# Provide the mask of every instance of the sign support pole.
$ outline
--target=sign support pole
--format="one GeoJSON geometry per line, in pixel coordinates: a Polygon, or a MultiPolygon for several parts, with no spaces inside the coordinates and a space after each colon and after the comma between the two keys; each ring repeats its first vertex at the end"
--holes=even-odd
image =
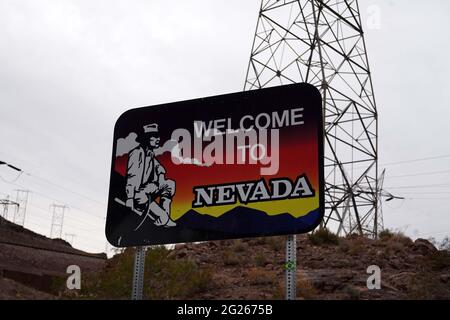
{"type": "Polygon", "coordinates": [[[286,289],[286,300],[296,300],[296,277],[297,265],[296,260],[297,262],[296,247],[296,235],[288,235],[286,242],[286,263],[285,267],[286,271],[285,285],[286,289]]]}
{"type": "Polygon", "coordinates": [[[145,262],[146,248],[143,246],[136,248],[134,264],[133,282],[132,287],[132,300],[142,300],[143,298],[144,273],[145,266],[145,262]]]}

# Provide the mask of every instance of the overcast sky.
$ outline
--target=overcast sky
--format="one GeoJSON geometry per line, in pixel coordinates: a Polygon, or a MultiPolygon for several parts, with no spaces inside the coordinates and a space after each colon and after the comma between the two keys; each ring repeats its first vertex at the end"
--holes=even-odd
{"type": "MultiPolygon", "coordinates": [[[[17,179],[17,173],[0,166],[0,199],[10,194],[14,199],[14,189],[24,188],[32,191],[25,226],[49,236],[51,219],[49,205],[53,203],[65,204],[71,208],[67,211],[63,234],[76,234],[74,246],[91,251],[105,250],[104,223],[110,170],[113,126],[119,115],[130,108],[232,92],[242,90],[260,4],[260,0],[123,1],[101,0],[0,0],[0,160],[14,164],[27,172],[17,179]]],[[[450,3],[446,0],[430,0],[427,7],[419,0],[360,0],[360,6],[365,22],[371,5],[377,5],[381,11],[380,29],[366,28],[366,39],[380,117],[380,167],[387,169],[386,190],[409,199],[387,202],[383,208],[386,227],[401,230],[414,237],[442,237],[450,234],[450,130],[448,123],[450,94],[448,53],[450,49],[450,3]],[[416,161],[411,160],[436,157],[432,160],[416,161]]]]}

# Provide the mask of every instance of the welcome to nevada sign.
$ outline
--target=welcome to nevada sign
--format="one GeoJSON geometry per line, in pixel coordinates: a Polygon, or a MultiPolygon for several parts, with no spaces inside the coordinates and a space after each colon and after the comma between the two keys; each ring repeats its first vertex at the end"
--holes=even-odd
{"type": "Polygon", "coordinates": [[[306,84],[291,85],[166,104],[129,110],[120,116],[115,125],[106,234],[110,243],[118,247],[186,242],[305,233],[317,228],[323,217],[324,189],[323,164],[323,126],[321,96],[316,87],[306,84]]]}

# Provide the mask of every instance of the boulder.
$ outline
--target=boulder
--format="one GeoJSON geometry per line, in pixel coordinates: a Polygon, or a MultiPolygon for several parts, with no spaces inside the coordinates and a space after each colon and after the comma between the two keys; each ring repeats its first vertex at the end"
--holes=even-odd
{"type": "Polygon", "coordinates": [[[423,255],[427,255],[433,253],[437,251],[437,249],[430,241],[423,239],[417,239],[413,244],[413,251],[415,251],[423,255]]]}
{"type": "Polygon", "coordinates": [[[179,244],[176,244],[174,248],[175,250],[179,250],[183,249],[187,247],[187,244],[183,243],[179,244]]]}

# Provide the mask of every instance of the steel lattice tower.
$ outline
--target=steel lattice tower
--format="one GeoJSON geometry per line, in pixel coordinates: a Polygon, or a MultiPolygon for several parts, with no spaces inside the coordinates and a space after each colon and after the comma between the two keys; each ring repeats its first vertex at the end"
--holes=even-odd
{"type": "Polygon", "coordinates": [[[9,206],[15,206],[17,209],[19,206],[19,204],[13,201],[11,201],[9,200],[9,196],[7,195],[6,199],[0,199],[0,205],[4,206],[3,207],[3,213],[0,213],[0,216],[6,220],[8,220],[8,216],[9,206]]]}
{"type": "Polygon", "coordinates": [[[68,207],[64,205],[51,204],[52,214],[52,221],[50,233],[50,238],[53,238],[51,239],[57,238],[62,239],[62,235],[64,220],[65,210],[69,208],[68,207]]]}
{"type": "Polygon", "coordinates": [[[322,92],[325,135],[325,191],[326,211],[323,225],[335,230],[342,234],[358,233],[376,236],[382,227],[382,220],[378,206],[380,191],[378,181],[378,141],[377,112],[358,2],[354,0],[302,0],[290,1],[262,0],[244,90],[251,90],[292,83],[305,82],[315,85],[322,92]]]}
{"type": "Polygon", "coordinates": [[[16,190],[16,201],[17,205],[14,214],[13,222],[18,225],[23,226],[25,225],[25,222],[30,191],[28,190],[16,190]]]}

